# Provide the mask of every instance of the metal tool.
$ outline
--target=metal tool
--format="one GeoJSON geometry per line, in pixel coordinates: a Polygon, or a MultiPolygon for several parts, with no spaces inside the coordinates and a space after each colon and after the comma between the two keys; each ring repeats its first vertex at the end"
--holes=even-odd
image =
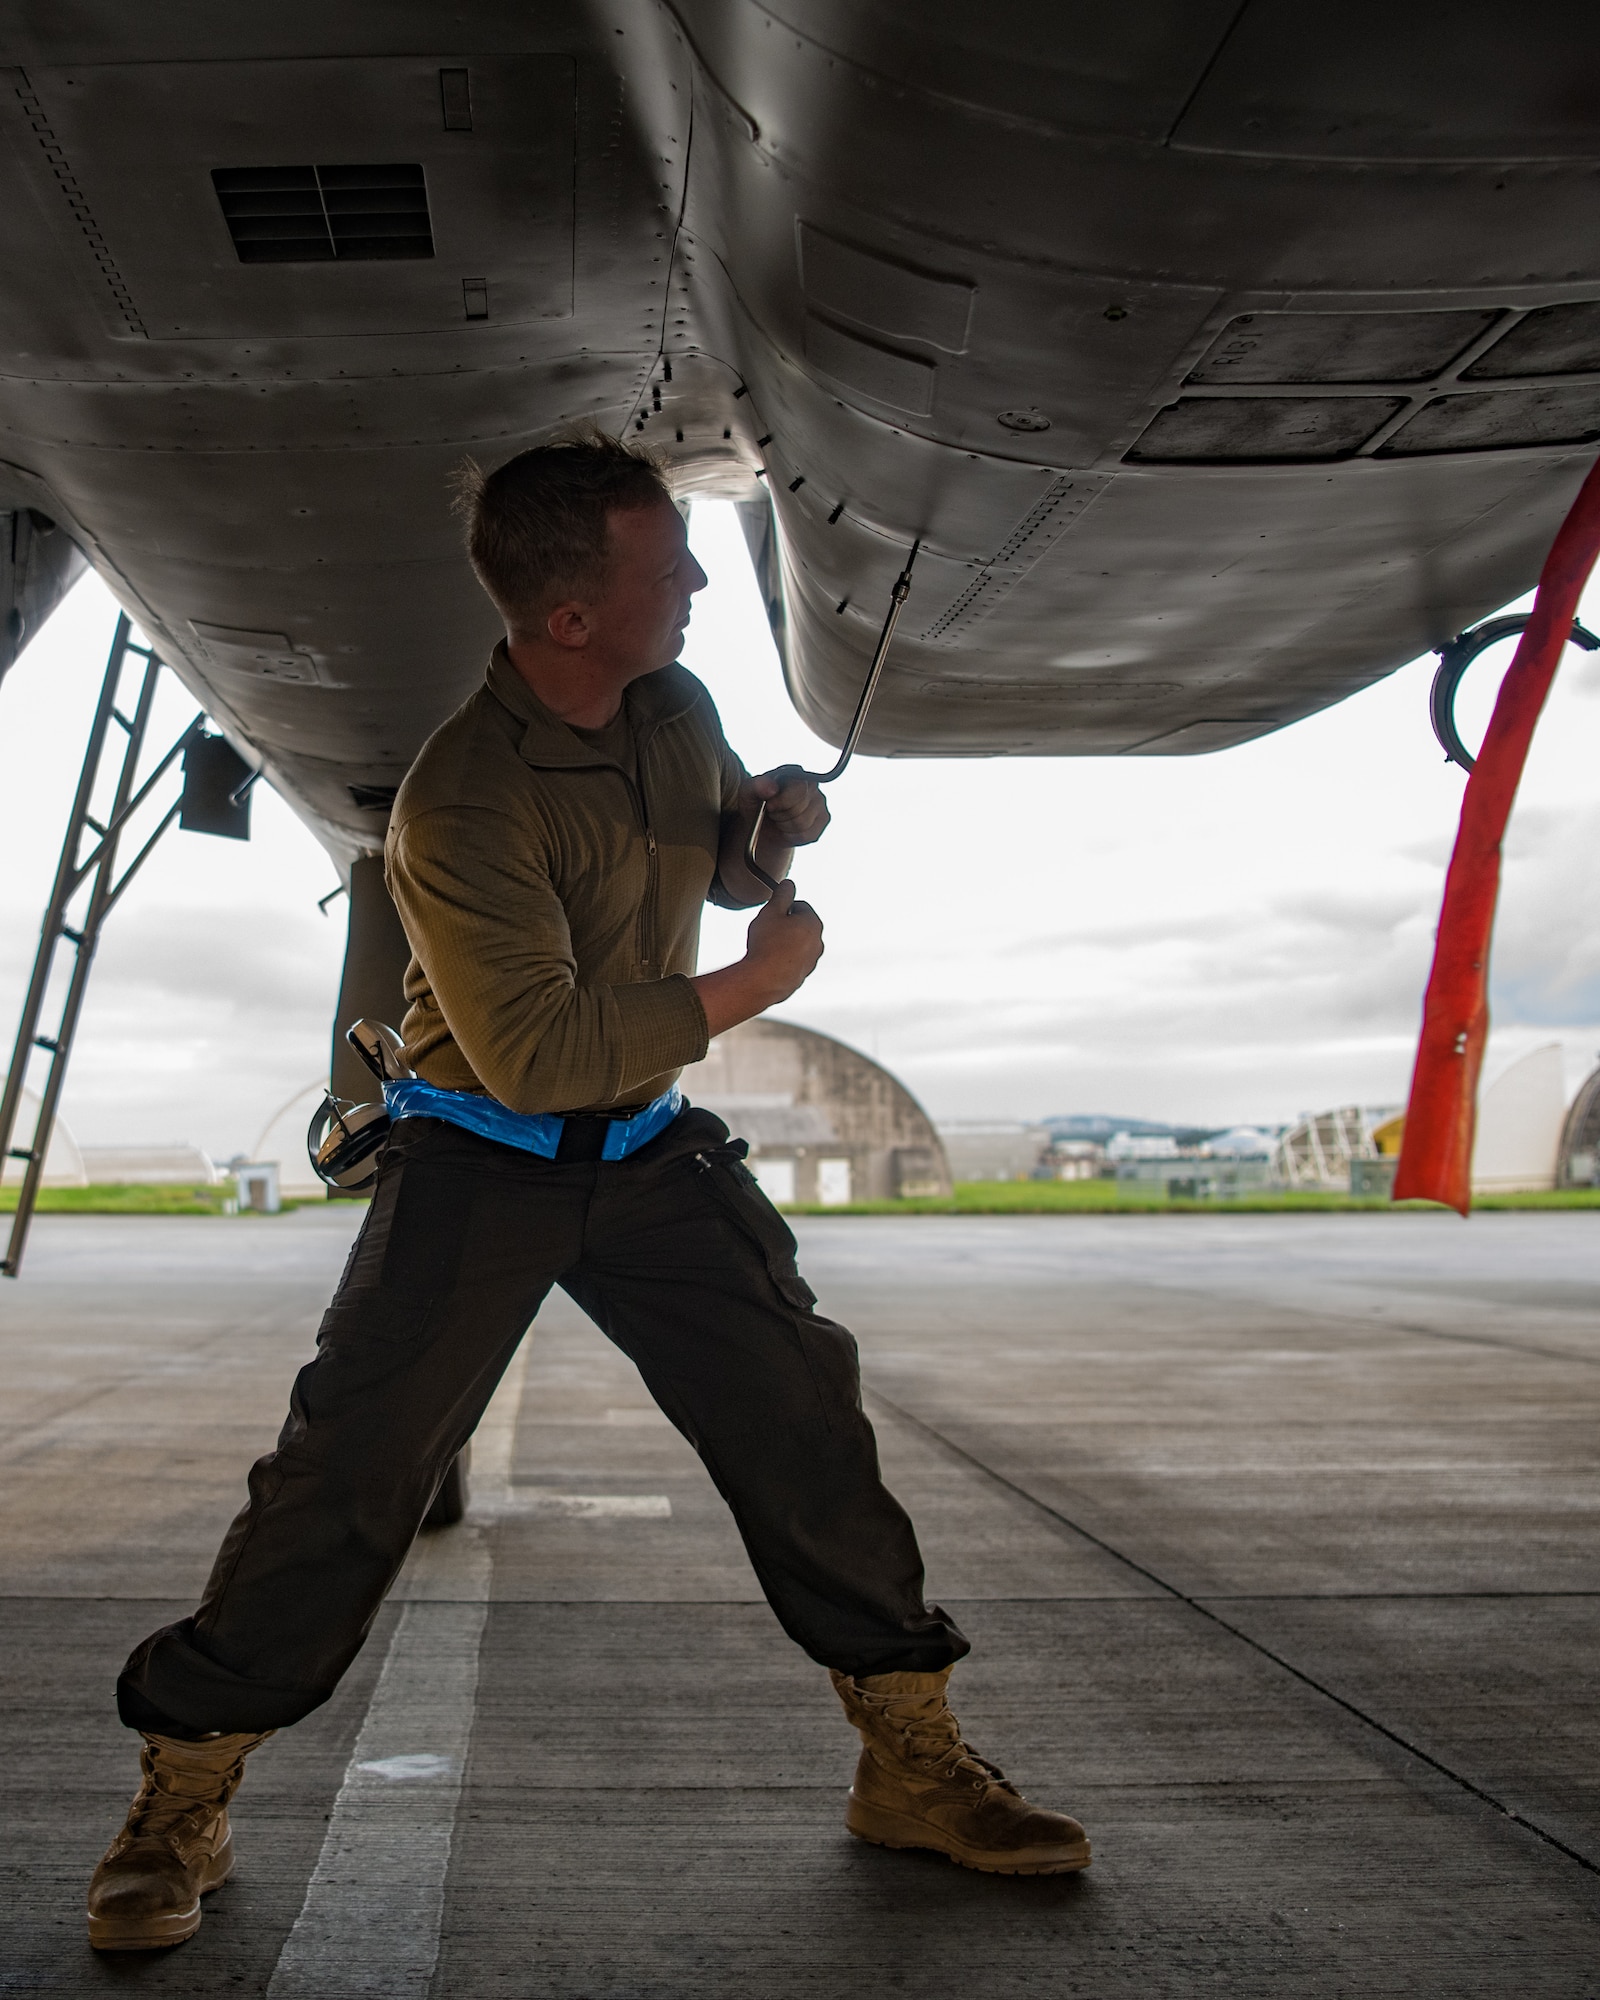
{"type": "Polygon", "coordinates": [[[393,1028],[384,1023],[363,1018],[346,1029],[346,1040],[380,1084],[409,1078],[415,1073],[405,1061],[403,1039],[393,1028]]]}
{"type": "MultiPolygon", "coordinates": [[[[337,1098],[329,1091],[319,1105],[308,1128],[307,1151],[313,1168],[324,1182],[345,1192],[365,1191],[375,1181],[382,1149],[392,1121],[385,1103],[358,1103],[337,1098]]],[[[414,1075],[404,1059],[404,1044],[398,1033],[386,1024],[364,1018],[347,1029],[345,1039],[380,1084],[414,1075]]]]}
{"type": "MultiPolygon", "coordinates": [[[[920,546],[920,537],[914,541],[904,567],[893,586],[890,606],[850,725],[836,762],[828,771],[820,773],[800,772],[796,774],[818,784],[828,784],[840,777],[851,761],[877,687],[901,610],[909,594],[912,568],[920,546]]],[[[745,863],[750,872],[773,893],[780,885],[756,861],[756,848],[764,823],[767,802],[763,801],[758,809],[746,844],[745,863]]]]}
{"type": "MultiPolygon", "coordinates": [[[[1434,732],[1448,759],[1470,774],[1477,760],[1464,748],[1454,716],[1455,697],[1466,670],[1485,650],[1503,639],[1522,632],[1531,620],[1531,612],[1497,617],[1461,634],[1438,650],[1440,662],[1430,691],[1430,716],[1434,732]]],[[[1600,650],[1600,640],[1574,619],[1569,642],[1586,651],[1600,650]]]]}

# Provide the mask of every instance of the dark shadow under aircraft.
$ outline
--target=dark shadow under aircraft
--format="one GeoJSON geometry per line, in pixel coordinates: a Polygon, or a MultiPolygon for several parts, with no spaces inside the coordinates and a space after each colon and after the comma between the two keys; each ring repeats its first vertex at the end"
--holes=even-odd
{"type": "MultiPolygon", "coordinates": [[[[393,791],[424,737],[477,683],[496,626],[462,558],[445,482],[465,453],[491,464],[581,418],[639,436],[669,461],[679,490],[741,505],[795,707],[838,742],[905,549],[921,536],[916,582],[863,744],[878,755],[1193,754],[1257,738],[1365,686],[1527,588],[1600,438],[1600,12],[1568,2],[1305,0],[778,0],[520,0],[280,0],[271,8],[40,0],[8,9],[0,57],[0,567],[7,664],[87,558],[242,755],[288,799],[345,870],[379,850],[393,791]]],[[[382,885],[358,866],[353,929],[382,885]]]]}

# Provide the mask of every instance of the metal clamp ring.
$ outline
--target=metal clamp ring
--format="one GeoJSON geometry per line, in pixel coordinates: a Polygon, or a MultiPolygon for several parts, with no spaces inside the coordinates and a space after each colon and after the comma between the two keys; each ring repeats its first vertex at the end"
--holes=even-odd
{"type": "MultiPolygon", "coordinates": [[[[1530,621],[1531,613],[1518,613],[1495,618],[1463,633],[1439,650],[1440,665],[1435,674],[1430,694],[1430,717],[1435,735],[1449,760],[1470,773],[1477,761],[1463,745],[1454,717],[1454,704],[1462,677],[1475,659],[1492,645],[1509,636],[1522,633],[1530,621]]],[[[1569,641],[1587,651],[1600,650],[1600,640],[1575,620],[1569,641]]]]}

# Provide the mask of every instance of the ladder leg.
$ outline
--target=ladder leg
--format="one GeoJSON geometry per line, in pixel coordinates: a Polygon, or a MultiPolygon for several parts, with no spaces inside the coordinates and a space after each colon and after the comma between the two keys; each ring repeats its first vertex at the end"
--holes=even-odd
{"type": "Polygon", "coordinates": [[[49,1065],[4,1259],[0,1261],[0,1274],[17,1277],[35,1207],[101,926],[120,886],[114,882],[119,829],[131,797],[162,664],[152,650],[132,644],[130,620],[122,613],[117,625],[31,978],[0,1110],[0,1158],[24,1153],[12,1145],[28,1066],[35,1047],[46,1049],[49,1065]],[[58,943],[63,937],[74,946],[75,959],[56,1034],[48,1038],[38,1033],[58,943]],[[111,811],[104,830],[92,819],[90,807],[105,758],[109,726],[114,719],[125,734],[111,811]],[[133,717],[122,716],[116,704],[123,668],[130,653],[143,657],[145,666],[133,717]],[[90,895],[80,928],[74,930],[67,921],[69,907],[87,883],[90,895]],[[99,836],[90,866],[81,867],[78,859],[86,830],[99,836]]]}
{"type": "Polygon", "coordinates": [[[118,619],[51,896],[41,926],[41,940],[26,998],[4,1093],[0,1100],[0,1156],[10,1153],[27,1065],[38,1030],[56,945],[63,932],[67,907],[76,887],[76,859],[81,828],[85,827],[115,702],[130,628],[126,613],[118,619]]]}

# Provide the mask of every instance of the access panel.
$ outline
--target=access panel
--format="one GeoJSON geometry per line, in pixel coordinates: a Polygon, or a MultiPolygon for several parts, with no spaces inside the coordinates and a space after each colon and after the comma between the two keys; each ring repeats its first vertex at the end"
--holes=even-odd
{"type": "Polygon", "coordinates": [[[108,331],[157,339],[308,337],[451,330],[468,321],[519,323],[572,313],[575,60],[562,54],[473,59],[443,56],[91,65],[29,71],[34,150],[23,140],[24,162],[57,229],[103,294],[108,331]]]}

